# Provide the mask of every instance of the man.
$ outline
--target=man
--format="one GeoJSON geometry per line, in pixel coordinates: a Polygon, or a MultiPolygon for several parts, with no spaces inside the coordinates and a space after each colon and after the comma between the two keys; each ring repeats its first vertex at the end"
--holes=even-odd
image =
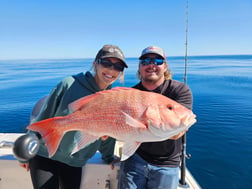
{"type": "MultiPolygon", "coordinates": [[[[182,137],[186,131],[185,131],[171,138],[161,142],[150,142],[142,143],[134,155],[125,161],[121,163],[118,187],[120,189],[158,189],[162,188],[169,189],[176,189],[178,185],[179,176],[179,168],[181,160],[182,142],[182,137]]],[[[139,64],[138,75],[140,82],[132,88],[159,93],[168,97],[178,102],[188,108],[192,110],[192,94],[189,88],[184,83],[171,79],[171,74],[169,70],[165,54],[161,48],[154,46],[149,46],[143,50],[141,55],[139,58],[139,64]]]]}

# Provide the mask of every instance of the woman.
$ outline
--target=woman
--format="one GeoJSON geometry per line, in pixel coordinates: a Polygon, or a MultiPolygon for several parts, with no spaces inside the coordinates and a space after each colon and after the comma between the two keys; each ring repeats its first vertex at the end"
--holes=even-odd
{"type": "MultiPolygon", "coordinates": [[[[27,162],[20,162],[20,166],[30,171],[31,176],[34,189],[40,189],[44,188],[49,189],[54,189],[58,188],[67,189],[80,189],[82,173],[82,168],[91,157],[99,150],[102,155],[102,159],[107,163],[111,163],[114,158],[113,153],[114,151],[115,139],[106,137],[102,137],[102,140],[98,140],[72,155],[71,152],[75,146],[74,137],[79,134],[75,131],[72,131],[65,134],[54,156],[49,159],[47,149],[41,138],[39,151],[36,156],[27,162]]],[[[33,122],[35,122],[49,118],[59,116],[64,116],[69,114],[68,104],[80,98],[94,93],[103,90],[111,89],[111,85],[118,79],[123,80],[124,68],[128,67],[125,61],[125,57],[119,47],[112,45],[104,45],[97,54],[93,64],[94,74],[88,71],[85,74],[81,73],[73,76],[67,77],[60,82],[52,91],[44,103],[40,112],[33,122]]]]}

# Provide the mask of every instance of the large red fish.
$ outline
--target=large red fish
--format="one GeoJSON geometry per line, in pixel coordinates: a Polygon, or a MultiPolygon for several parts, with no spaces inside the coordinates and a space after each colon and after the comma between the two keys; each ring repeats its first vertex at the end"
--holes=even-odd
{"type": "Polygon", "coordinates": [[[69,107],[73,112],[72,114],[65,116],[51,118],[31,124],[26,128],[40,133],[48,149],[49,155],[50,157],[54,155],[64,134],[70,131],[79,131],[79,138],[75,148],[72,153],[74,153],[103,136],[110,136],[120,141],[124,141],[124,145],[122,149],[122,155],[121,160],[124,160],[131,156],[137,149],[142,142],[161,141],[165,140],[187,129],[196,122],[195,115],[188,109],[176,102],[158,93],[143,91],[131,88],[118,87],[113,89],[96,93],[80,99],[70,104],[69,107]]]}

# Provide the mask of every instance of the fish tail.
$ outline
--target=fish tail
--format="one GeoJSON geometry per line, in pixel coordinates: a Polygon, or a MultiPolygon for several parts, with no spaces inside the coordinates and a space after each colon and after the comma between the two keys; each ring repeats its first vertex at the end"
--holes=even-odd
{"type": "Polygon", "coordinates": [[[37,132],[40,134],[47,147],[49,155],[49,157],[52,157],[55,153],[59,145],[61,140],[63,137],[65,133],[63,131],[62,133],[62,128],[60,122],[60,121],[65,118],[62,117],[53,117],[55,118],[51,118],[37,122],[34,123],[28,126],[27,129],[37,132]]]}

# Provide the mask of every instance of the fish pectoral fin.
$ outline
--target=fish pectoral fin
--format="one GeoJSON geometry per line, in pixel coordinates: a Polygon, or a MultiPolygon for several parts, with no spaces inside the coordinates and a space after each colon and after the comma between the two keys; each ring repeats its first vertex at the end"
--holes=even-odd
{"type": "Polygon", "coordinates": [[[125,115],[125,119],[126,123],[127,124],[133,127],[138,128],[147,128],[147,125],[146,125],[139,121],[135,119],[131,116],[128,114],[124,112],[121,112],[125,115]]]}
{"type": "Polygon", "coordinates": [[[99,140],[99,137],[88,134],[87,133],[77,132],[75,135],[74,140],[76,144],[76,145],[72,152],[71,151],[71,155],[77,152],[82,149],[89,144],[96,141],[98,138],[99,140]]]}
{"type": "Polygon", "coordinates": [[[142,142],[138,142],[134,141],[136,142],[125,142],[122,148],[121,162],[122,161],[123,161],[127,159],[134,154],[136,150],[137,150],[141,143],[142,142]]]}

